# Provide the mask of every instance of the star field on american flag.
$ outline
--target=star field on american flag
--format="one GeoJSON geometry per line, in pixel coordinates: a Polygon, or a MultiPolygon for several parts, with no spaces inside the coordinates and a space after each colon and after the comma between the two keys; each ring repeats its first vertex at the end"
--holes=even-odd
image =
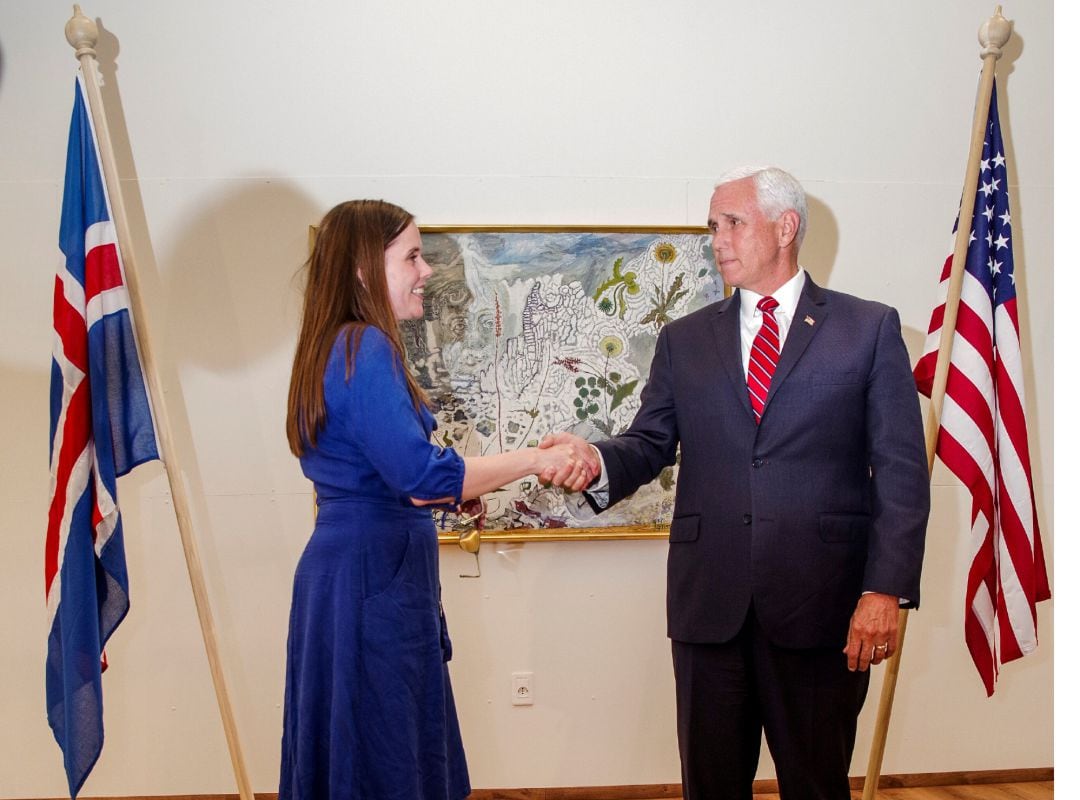
{"type": "Polygon", "coordinates": [[[974,276],[981,282],[996,306],[1015,298],[1016,294],[1012,248],[1012,236],[1006,168],[1006,160],[998,124],[992,119],[988,125],[988,136],[983,145],[983,156],[980,162],[979,188],[976,192],[973,225],[969,240],[969,265],[975,265],[974,276]]]}

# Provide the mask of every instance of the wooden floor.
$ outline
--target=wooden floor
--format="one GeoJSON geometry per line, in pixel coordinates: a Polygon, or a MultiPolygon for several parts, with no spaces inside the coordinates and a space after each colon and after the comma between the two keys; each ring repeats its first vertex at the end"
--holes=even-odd
{"type": "MultiPolygon", "coordinates": [[[[1052,800],[1054,793],[1054,781],[1038,782],[1011,783],[958,786],[920,787],[897,789],[883,789],[878,791],[878,797],[882,800],[1052,800]]],[[[853,800],[861,800],[861,793],[853,793],[853,800]]],[[[769,796],[763,795],[760,800],[764,800],[769,796]]]]}
{"type": "MultiPolygon", "coordinates": [[[[1036,771],[1050,780],[1003,780],[996,782],[986,775],[955,773],[944,776],[946,780],[935,779],[935,776],[891,776],[891,788],[878,788],[876,800],[1053,800],[1054,787],[1052,769],[1036,771]],[[946,782],[950,776],[954,782],[946,782]]],[[[682,800],[681,787],[677,784],[647,786],[554,788],[550,789],[483,789],[474,791],[469,800],[682,800]]],[[[753,800],[779,800],[775,781],[759,781],[753,800]]],[[[852,800],[862,800],[862,789],[852,789],[852,800]]],[[[1010,773],[1007,778],[1021,777],[1010,773]]],[[[861,786],[861,780],[854,785],[861,786]]]]}
{"type": "MultiPolygon", "coordinates": [[[[1052,800],[1054,793],[1053,780],[1044,782],[1031,782],[973,785],[915,787],[909,788],[879,789],[877,795],[878,800],[1052,800]]],[[[754,800],[779,800],[779,794],[771,792],[754,794],[754,800]]],[[[856,789],[852,794],[852,800],[862,800],[862,793],[856,789]]],[[[668,800],[665,798],[658,798],[654,800],[668,800]]]]}
{"type": "MultiPolygon", "coordinates": [[[[876,800],[1052,800],[1054,793],[1054,780],[1040,781],[1036,780],[998,783],[974,782],[967,780],[959,784],[910,786],[903,788],[879,788],[876,800]]],[[[596,787],[573,790],[561,789],[488,789],[475,791],[472,796],[478,800],[670,800],[682,797],[678,785],[648,786],[648,793],[636,791],[647,787],[596,787]],[[663,791],[662,795],[654,796],[657,790],[663,791]]],[[[236,794],[198,795],[110,798],[84,798],[81,800],[239,800],[236,794]]],[[[763,791],[754,793],[754,800],[780,800],[776,792],[763,791]]],[[[276,800],[276,793],[255,793],[256,800],[276,800]]],[[[852,800],[862,800],[861,790],[852,790],[852,800]]],[[[66,800],[66,798],[52,798],[49,800],[66,800]]]]}
{"type": "MultiPolygon", "coordinates": [[[[1054,794],[1053,781],[971,785],[933,786],[905,788],[879,789],[877,793],[878,800],[1052,800],[1054,794]]],[[[754,800],[779,800],[779,795],[775,793],[754,794],[754,800]]],[[[852,791],[852,800],[861,800],[862,794],[858,791],[852,791]]]]}

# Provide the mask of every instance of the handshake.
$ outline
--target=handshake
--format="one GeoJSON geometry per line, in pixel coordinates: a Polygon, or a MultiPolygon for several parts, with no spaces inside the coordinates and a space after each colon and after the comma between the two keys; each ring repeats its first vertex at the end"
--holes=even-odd
{"type": "Polygon", "coordinates": [[[601,463],[597,452],[581,437],[565,432],[546,435],[533,452],[537,460],[535,472],[542,484],[560,487],[569,492],[580,492],[594,482],[601,474],[601,463]]]}

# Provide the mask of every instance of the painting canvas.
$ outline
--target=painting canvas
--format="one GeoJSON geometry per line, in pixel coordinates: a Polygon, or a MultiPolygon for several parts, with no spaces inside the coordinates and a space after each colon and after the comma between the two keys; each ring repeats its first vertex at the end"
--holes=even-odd
{"type": "MultiPolygon", "coordinates": [[[[466,455],[480,455],[535,445],[547,432],[570,430],[593,442],[625,431],[638,409],[659,330],[668,322],[723,297],[724,286],[713,265],[706,228],[611,229],[427,228],[422,229],[424,255],[435,271],[425,287],[425,319],[404,324],[405,343],[410,365],[436,406],[436,442],[466,455]]],[[[599,539],[623,533],[662,535],[671,519],[677,467],[665,469],[656,481],[599,517],[581,509],[581,499],[528,478],[488,496],[487,530],[555,535],[560,531],[578,537],[592,530],[599,539]]]]}

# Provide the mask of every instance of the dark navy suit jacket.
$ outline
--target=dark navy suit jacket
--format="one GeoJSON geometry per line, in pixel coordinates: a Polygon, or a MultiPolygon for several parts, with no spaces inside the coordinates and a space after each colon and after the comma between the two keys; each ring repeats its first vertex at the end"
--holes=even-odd
{"type": "Polygon", "coordinates": [[[776,645],[798,648],[844,646],[850,617],[864,590],[893,594],[917,606],[929,502],[929,480],[919,405],[897,312],[888,306],[818,287],[807,277],[759,424],[755,424],[747,393],[741,353],[739,293],[668,324],[660,333],[640,409],[628,431],[598,445],[609,476],[609,507],[648,482],[681,453],[668,559],[668,634],[674,640],[697,643],[724,642],[738,634],[752,601],[762,628],[776,645]]]}

